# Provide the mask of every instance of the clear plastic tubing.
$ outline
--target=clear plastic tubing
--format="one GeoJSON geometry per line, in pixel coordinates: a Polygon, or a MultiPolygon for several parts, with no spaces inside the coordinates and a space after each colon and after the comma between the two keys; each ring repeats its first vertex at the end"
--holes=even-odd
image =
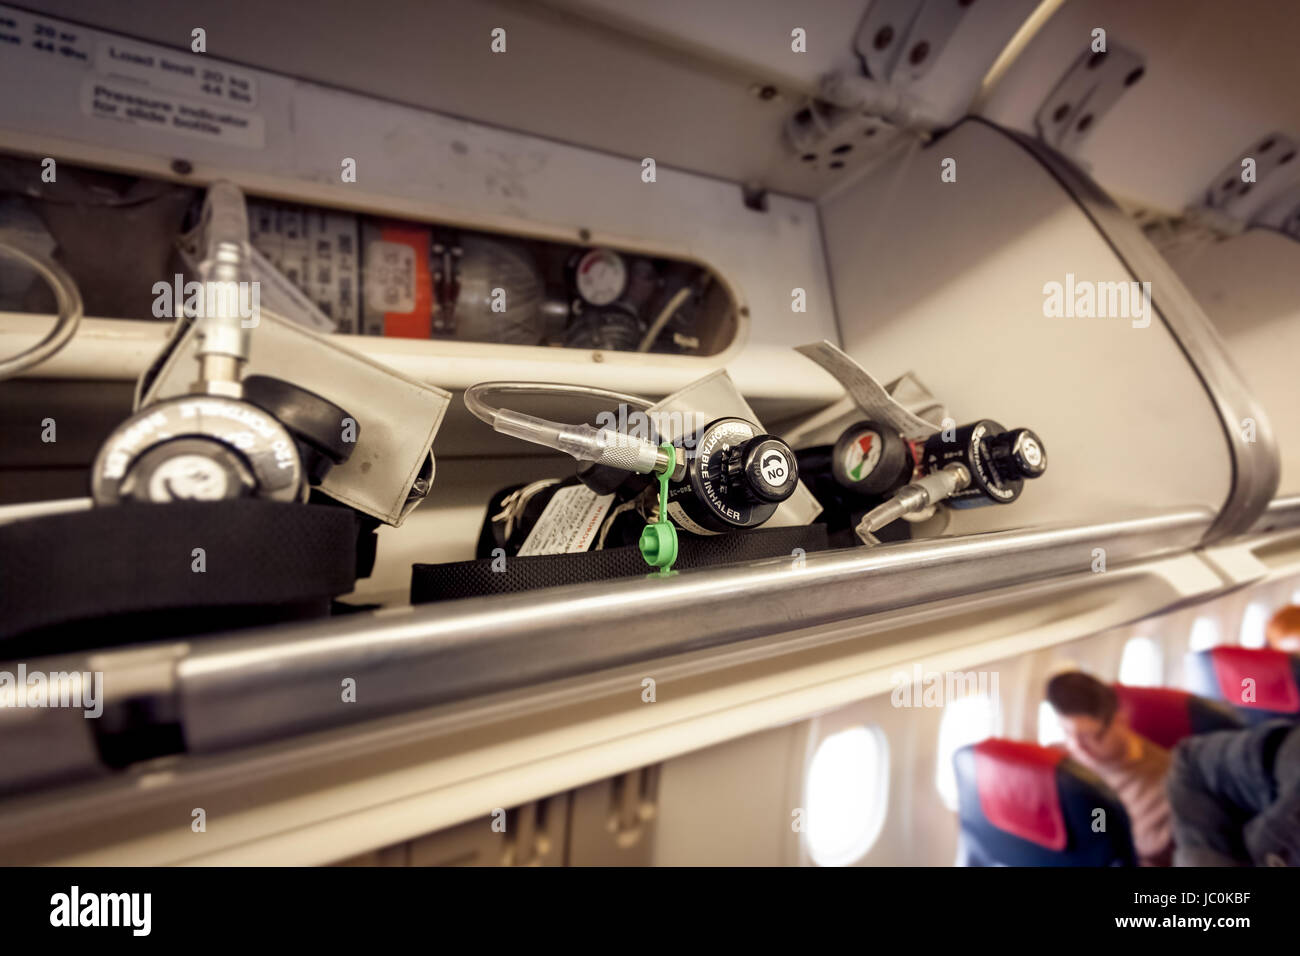
{"type": "Polygon", "coordinates": [[[497,393],[546,395],[566,394],[591,397],[623,404],[644,410],[650,406],[643,398],[591,387],[546,383],[507,382],[487,382],[474,385],[467,389],[464,396],[466,407],[475,415],[501,433],[561,451],[581,461],[595,462],[637,473],[660,471],[668,467],[667,458],[652,441],[605,428],[598,429],[588,424],[563,424],[489,404],[485,397],[497,393]]]}

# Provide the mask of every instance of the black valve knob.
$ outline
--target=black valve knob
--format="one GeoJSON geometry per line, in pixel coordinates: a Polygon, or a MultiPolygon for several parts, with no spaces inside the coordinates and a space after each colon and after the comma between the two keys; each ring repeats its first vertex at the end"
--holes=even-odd
{"type": "Polygon", "coordinates": [[[668,494],[668,514],[677,526],[693,534],[715,534],[758,527],[773,515],[781,502],[793,495],[798,486],[798,468],[795,453],[785,442],[769,434],[758,433],[754,424],[738,417],[725,417],[713,421],[683,442],[685,473],[670,483],[668,494]]]}
{"type": "Polygon", "coordinates": [[[991,466],[1003,481],[1037,478],[1045,472],[1047,465],[1046,452],[1041,440],[1034,432],[1026,428],[1018,428],[998,434],[987,440],[987,450],[991,466]]]}
{"type": "Polygon", "coordinates": [[[283,424],[294,437],[310,484],[319,485],[333,466],[347,461],[354,450],[359,426],[345,410],[315,393],[278,378],[260,375],[250,375],[243,380],[244,398],[273,416],[283,424]]]}
{"type": "Polygon", "coordinates": [[[795,455],[786,443],[772,435],[758,435],[731,450],[728,459],[728,472],[745,496],[756,503],[779,503],[789,498],[794,492],[798,479],[797,465],[795,455]]]}
{"type": "Polygon", "coordinates": [[[958,508],[978,506],[993,503],[1008,504],[1016,500],[1023,489],[1025,479],[1037,478],[1045,472],[1047,464],[1045,448],[1036,433],[1024,428],[1008,430],[995,421],[985,419],[948,431],[937,433],[926,440],[923,450],[925,470],[933,472],[954,462],[962,464],[970,474],[970,485],[948,498],[950,506],[958,508]]]}

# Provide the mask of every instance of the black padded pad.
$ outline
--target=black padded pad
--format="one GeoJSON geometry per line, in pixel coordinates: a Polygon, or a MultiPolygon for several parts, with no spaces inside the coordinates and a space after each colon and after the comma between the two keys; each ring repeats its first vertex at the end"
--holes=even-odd
{"type": "Polygon", "coordinates": [[[131,503],[51,515],[0,525],[0,650],[49,653],[76,647],[99,646],[328,612],[330,598],[352,590],[356,576],[357,519],[351,509],[250,499],[211,502],[131,503]],[[203,548],[205,571],[194,572],[195,548],[203,548]],[[35,643],[15,636],[39,632],[43,636],[35,643]],[[123,615],[136,616],[128,629],[123,615]]]}
{"type": "MultiPolygon", "coordinates": [[[[412,570],[411,600],[413,604],[489,594],[501,594],[626,577],[643,576],[652,573],[636,545],[590,552],[506,558],[506,571],[493,571],[493,558],[440,564],[415,564],[412,570]]],[[[763,529],[706,537],[679,533],[679,555],[674,569],[684,570],[792,555],[797,547],[807,553],[828,549],[826,526],[816,525],[763,529]]]]}

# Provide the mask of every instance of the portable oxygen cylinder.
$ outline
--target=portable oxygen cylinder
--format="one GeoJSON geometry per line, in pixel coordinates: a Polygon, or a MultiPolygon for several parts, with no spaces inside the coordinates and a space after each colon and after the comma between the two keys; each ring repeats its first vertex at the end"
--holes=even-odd
{"type": "MultiPolygon", "coordinates": [[[[618,547],[636,543],[645,522],[636,511],[622,506],[637,499],[654,481],[652,474],[631,471],[617,465],[590,460],[578,460],[575,474],[564,478],[548,478],[529,483],[510,485],[492,496],[481,528],[475,554],[480,560],[493,556],[499,548],[507,556],[515,556],[535,548],[527,542],[558,494],[557,510],[569,503],[579,508],[586,504],[591,515],[600,515],[600,528],[593,534],[583,536],[587,548],[618,547]],[[583,498],[571,490],[583,486],[598,499],[611,499],[607,504],[583,498]]],[[[647,418],[639,424],[648,431],[647,440],[657,446],[660,439],[652,421],[647,418]]],[[[641,403],[635,407],[648,408],[650,403],[631,396],[615,396],[641,403]]]]}
{"type": "MultiPolygon", "coordinates": [[[[764,524],[797,487],[799,472],[794,452],[781,439],[759,432],[753,423],[739,418],[721,418],[675,443],[679,456],[667,493],[667,516],[678,529],[698,535],[713,535],[750,529],[764,524]]],[[[575,476],[508,487],[494,495],[480,534],[477,553],[482,559],[500,547],[508,556],[518,555],[554,498],[580,483],[597,496],[612,496],[612,502],[600,512],[610,520],[590,544],[617,547],[636,543],[646,522],[635,509],[627,508],[653,484],[653,477],[594,462],[582,462],[575,476]]]]}
{"type": "Polygon", "coordinates": [[[844,431],[834,445],[802,449],[799,454],[804,479],[823,505],[831,535],[853,526],[859,540],[870,543],[907,537],[906,525],[895,524],[898,518],[917,520],[945,500],[957,509],[1011,503],[1021,495],[1025,481],[1039,477],[1046,471],[1047,457],[1041,438],[1027,428],[1007,430],[997,422],[985,419],[932,435],[923,442],[910,442],[895,431],[874,421],[860,421],[844,431]]]}
{"type": "MultiPolygon", "coordinates": [[[[466,391],[465,402],[471,412],[501,432],[564,451],[580,461],[577,477],[588,495],[603,499],[594,506],[605,513],[600,520],[600,537],[583,536],[574,550],[623,545],[632,534],[650,565],[669,569],[676,553],[676,529],[705,536],[756,528],[768,520],[798,486],[798,465],[792,449],[777,437],[761,432],[756,424],[737,417],[719,418],[671,443],[618,429],[556,423],[493,405],[486,397],[495,392],[538,394],[572,393],[647,411],[651,404],[644,399],[587,387],[505,382],[476,384],[466,391]],[[651,485],[656,491],[654,503],[649,502],[651,485]]],[[[570,495],[562,504],[582,503],[571,480],[555,480],[507,489],[494,498],[478,544],[480,557],[489,549],[502,548],[506,554],[520,548],[538,522],[547,521],[547,511],[562,493],[570,495]]]]}
{"type": "Polygon", "coordinates": [[[965,508],[995,504],[1009,504],[1020,496],[1026,480],[1036,479],[1046,472],[1047,456],[1042,441],[1034,432],[1026,428],[1008,430],[995,421],[984,419],[958,428],[952,433],[938,433],[925,441],[922,451],[922,464],[927,471],[936,471],[955,462],[961,464],[970,474],[970,484],[947,497],[952,507],[965,508]]]}
{"type": "MultiPolygon", "coordinates": [[[[824,508],[822,517],[832,537],[847,535],[860,516],[912,480],[917,470],[920,457],[919,443],[910,442],[889,427],[871,420],[861,420],[843,431],[834,444],[800,449],[797,453],[801,477],[824,508]]],[[[907,537],[907,528],[895,528],[888,538],[907,537]]],[[[851,539],[845,539],[843,545],[854,543],[851,539]]]]}
{"type": "Polygon", "coordinates": [[[0,525],[0,575],[17,595],[0,622],[0,641],[9,653],[87,648],[110,642],[115,634],[128,633],[140,641],[329,615],[335,598],[352,590],[359,572],[368,573],[360,553],[367,528],[353,510],[337,503],[309,503],[312,488],[350,455],[359,425],[344,409],[313,392],[278,378],[245,374],[254,322],[241,312],[240,297],[249,277],[248,228],[243,196],[233,184],[217,183],[210,188],[204,210],[209,252],[201,264],[202,311],[194,317],[196,376],[189,392],[145,404],[110,433],[93,461],[90,478],[92,508],[52,513],[0,525]]]}
{"type": "Polygon", "coordinates": [[[230,183],[213,184],[203,210],[209,250],[199,269],[210,310],[197,318],[197,377],[189,393],[144,406],[112,432],[97,455],[92,470],[92,497],[98,505],[257,498],[283,502],[305,501],[309,487],[320,483],[331,468],[349,458],[356,436],[345,437],[344,422],[359,428],[345,410],[317,394],[280,379],[264,376],[243,376],[250,352],[251,329],[256,325],[238,312],[236,291],[250,283],[247,213],[242,193],[230,183]]]}
{"type": "MultiPolygon", "coordinates": [[[[663,578],[687,570],[824,551],[829,544],[824,524],[760,528],[799,487],[798,466],[792,448],[743,417],[720,417],[669,442],[646,437],[643,421],[625,422],[620,408],[618,424],[599,426],[553,422],[496,405],[493,393],[549,394],[568,393],[649,412],[651,404],[643,399],[581,386],[494,382],[473,385],[464,393],[467,408],[497,431],[563,451],[579,460],[578,474],[505,489],[491,503],[475,560],[412,566],[411,603],[416,604],[484,594],[509,594],[562,585],[588,584],[632,577],[663,578]]],[[[669,432],[661,419],[652,431],[669,432]]]]}

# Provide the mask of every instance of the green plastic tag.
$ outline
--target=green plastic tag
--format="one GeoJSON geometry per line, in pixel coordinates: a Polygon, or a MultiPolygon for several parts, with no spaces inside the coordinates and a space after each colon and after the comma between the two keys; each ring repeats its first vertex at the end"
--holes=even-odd
{"type": "Polygon", "coordinates": [[[670,443],[662,443],[659,449],[666,455],[668,462],[666,469],[656,476],[659,483],[659,512],[657,521],[646,525],[639,540],[639,548],[647,564],[660,569],[660,574],[669,574],[678,554],[678,542],[676,529],[669,519],[667,514],[668,498],[668,487],[676,462],[676,448],[670,443]]]}

